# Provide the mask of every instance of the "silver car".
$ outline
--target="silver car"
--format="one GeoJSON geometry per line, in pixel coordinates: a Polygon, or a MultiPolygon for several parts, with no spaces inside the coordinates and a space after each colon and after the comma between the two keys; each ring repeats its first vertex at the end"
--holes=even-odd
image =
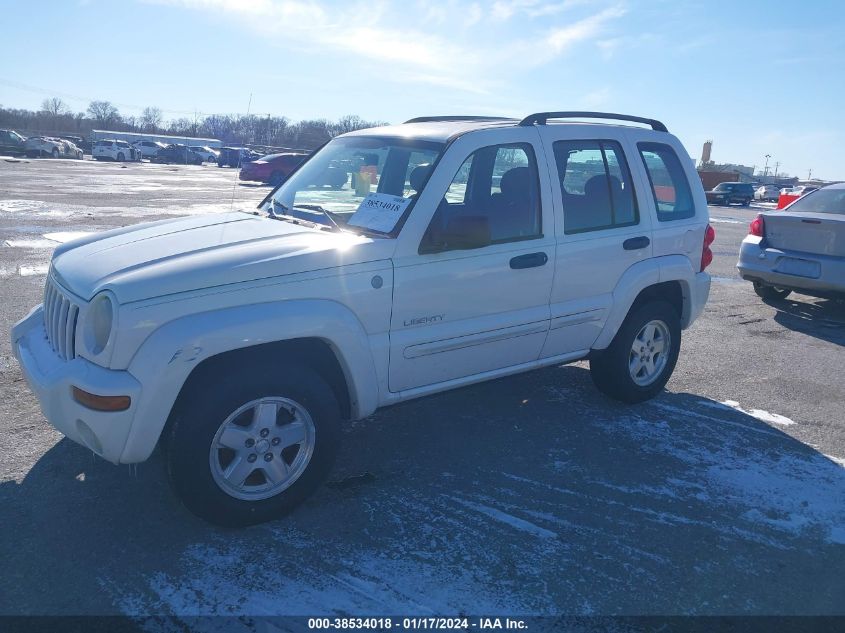
{"type": "Polygon", "coordinates": [[[783,300],[793,291],[819,297],[845,299],[845,182],[819,189],[801,197],[783,210],[760,213],[751,223],[748,236],[742,242],[737,267],[742,278],[752,282],[756,293],[765,300],[783,300]]]}

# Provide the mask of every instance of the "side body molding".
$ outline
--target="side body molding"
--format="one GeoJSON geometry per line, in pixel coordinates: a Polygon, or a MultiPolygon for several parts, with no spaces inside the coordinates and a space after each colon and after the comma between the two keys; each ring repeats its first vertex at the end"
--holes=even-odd
{"type": "Polygon", "coordinates": [[[681,328],[687,328],[691,319],[691,286],[694,282],[696,274],[688,257],[681,255],[671,255],[647,259],[628,268],[619,280],[613,292],[612,307],[601,333],[592,346],[592,349],[604,349],[608,347],[624,321],[638,295],[647,287],[663,282],[674,281],[680,282],[683,299],[683,313],[681,317],[681,328]]]}
{"type": "Polygon", "coordinates": [[[379,389],[369,338],[358,318],[342,304],[329,300],[292,300],[231,308],[182,317],[164,325],[147,338],[130,362],[129,371],[143,385],[141,409],[146,412],[146,419],[134,420],[120,460],[125,463],[145,461],[156,444],[180,390],[193,369],[202,361],[224,352],[280,341],[304,338],[317,338],[327,343],[335,354],[344,373],[350,394],[352,418],[364,417],[376,410],[379,400],[379,389]]]}

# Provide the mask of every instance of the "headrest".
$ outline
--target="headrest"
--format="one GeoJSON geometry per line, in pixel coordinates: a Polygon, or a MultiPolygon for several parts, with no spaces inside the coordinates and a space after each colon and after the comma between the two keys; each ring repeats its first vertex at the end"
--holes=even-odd
{"type": "Polygon", "coordinates": [[[500,189],[503,194],[507,196],[527,196],[530,186],[530,171],[528,167],[517,167],[509,170],[503,174],[500,184],[500,189]]]}
{"type": "Polygon", "coordinates": [[[409,176],[410,187],[419,194],[426,180],[431,169],[431,164],[422,164],[415,167],[411,172],[409,176]]]}

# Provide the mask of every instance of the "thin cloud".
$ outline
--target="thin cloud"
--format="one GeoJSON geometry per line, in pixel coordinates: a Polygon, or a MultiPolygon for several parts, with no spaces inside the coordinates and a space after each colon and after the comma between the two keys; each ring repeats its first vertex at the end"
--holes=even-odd
{"type": "Polygon", "coordinates": [[[476,94],[488,93],[506,72],[516,72],[546,63],[566,53],[573,45],[601,35],[610,23],[626,13],[621,7],[613,6],[568,22],[565,26],[549,29],[547,25],[553,15],[582,2],[544,2],[540,0],[497,0],[491,3],[474,2],[468,5],[450,0],[444,3],[428,3],[398,10],[392,5],[377,0],[346,4],[340,9],[309,0],[141,0],[151,3],[230,16],[241,21],[249,28],[278,42],[325,53],[334,53],[377,62],[379,78],[408,83],[425,83],[476,94]],[[521,29],[513,29],[506,25],[496,26],[486,22],[512,18],[518,14],[528,21],[521,29]],[[450,32],[446,37],[440,29],[408,28],[415,23],[419,25],[435,23],[445,25],[450,32]],[[546,16],[541,30],[530,18],[546,16]]]}

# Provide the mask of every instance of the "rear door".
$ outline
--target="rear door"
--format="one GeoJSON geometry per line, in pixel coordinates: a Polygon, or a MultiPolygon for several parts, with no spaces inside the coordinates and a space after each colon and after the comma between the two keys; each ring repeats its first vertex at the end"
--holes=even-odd
{"type": "Polygon", "coordinates": [[[548,126],[543,138],[550,157],[556,213],[563,218],[563,231],[559,231],[556,241],[556,269],[551,296],[550,333],[541,355],[545,358],[589,349],[599,334],[613,304],[613,292],[624,272],[631,266],[652,256],[652,228],[649,214],[641,212],[642,202],[630,170],[630,149],[621,132],[602,134],[603,128],[596,126],[573,130],[572,126],[548,126]]]}

